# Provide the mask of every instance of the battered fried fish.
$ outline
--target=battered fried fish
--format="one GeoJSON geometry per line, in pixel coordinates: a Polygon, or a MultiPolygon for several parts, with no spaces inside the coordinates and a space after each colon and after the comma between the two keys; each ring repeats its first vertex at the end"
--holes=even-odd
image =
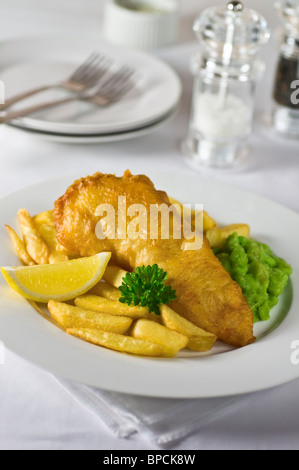
{"type": "MultiPolygon", "coordinates": [[[[221,340],[228,344],[240,347],[254,342],[253,329],[253,314],[238,284],[234,282],[213,253],[205,236],[201,248],[195,252],[186,250],[186,239],[166,239],[108,239],[100,240],[96,234],[96,227],[100,218],[94,214],[100,204],[111,204],[115,210],[116,226],[119,222],[118,217],[119,196],[126,196],[127,207],[136,204],[143,204],[150,214],[150,205],[170,204],[167,193],[156,190],[152,182],[145,175],[133,176],[128,170],[123,177],[98,173],[75,182],[60,199],[55,202],[54,215],[59,242],[67,249],[77,253],[81,256],[90,256],[102,251],[111,251],[113,261],[122,268],[132,271],[136,266],[157,264],[168,273],[168,282],[177,291],[177,299],[172,304],[173,309],[200,327],[214,334],[221,340]]],[[[111,226],[105,228],[108,232],[115,229],[111,226]]]]}

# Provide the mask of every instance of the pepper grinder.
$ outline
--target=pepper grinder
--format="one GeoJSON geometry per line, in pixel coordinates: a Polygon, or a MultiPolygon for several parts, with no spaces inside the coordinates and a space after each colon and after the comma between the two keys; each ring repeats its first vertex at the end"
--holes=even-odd
{"type": "Polygon", "coordinates": [[[200,42],[201,50],[192,58],[191,65],[192,72],[195,76],[191,116],[188,137],[184,144],[184,149],[190,163],[197,167],[207,166],[224,168],[233,166],[240,162],[247,153],[246,141],[251,132],[253,118],[255,86],[265,70],[265,64],[256,57],[260,47],[268,41],[270,34],[267,22],[260,14],[253,10],[244,8],[240,1],[230,1],[226,8],[220,7],[213,7],[206,10],[196,19],[193,28],[200,42]]]}
{"type": "Polygon", "coordinates": [[[282,134],[293,137],[299,137],[299,0],[285,0],[276,2],[275,6],[277,9],[280,17],[284,23],[284,28],[282,32],[282,36],[281,49],[277,67],[276,78],[274,88],[273,126],[276,131],[282,134]]]}

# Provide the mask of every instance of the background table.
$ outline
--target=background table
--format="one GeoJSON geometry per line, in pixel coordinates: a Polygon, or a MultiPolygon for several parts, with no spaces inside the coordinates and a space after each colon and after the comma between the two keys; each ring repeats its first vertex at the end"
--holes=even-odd
{"type": "MultiPolygon", "coordinates": [[[[151,135],[126,142],[101,145],[65,145],[46,142],[7,127],[0,128],[0,195],[42,180],[63,175],[84,175],[99,171],[120,173],[129,167],[132,172],[143,173],[152,170],[192,173],[180,151],[180,143],[187,133],[192,89],[192,78],[189,72],[190,55],[198,48],[192,32],[192,23],[199,10],[212,3],[206,0],[181,1],[181,31],[179,45],[156,52],[175,68],[183,79],[184,89],[183,101],[179,114],[169,123],[151,135]]],[[[68,394],[54,377],[5,350],[5,365],[0,365],[0,449],[153,449],[152,445],[136,434],[129,440],[115,439],[100,421],[68,394]]],[[[299,449],[299,380],[281,387],[260,393],[240,410],[203,428],[196,434],[177,444],[175,449],[299,449]]],[[[252,190],[299,211],[299,151],[298,141],[287,140],[276,136],[268,129],[265,117],[269,111],[271,102],[271,91],[277,50],[274,38],[262,52],[268,67],[263,81],[258,87],[254,133],[250,140],[252,148],[252,162],[245,172],[213,172],[209,177],[252,190]]],[[[71,33],[92,35],[96,44],[101,42],[102,0],[0,0],[0,40],[46,33],[71,33]]],[[[273,0],[247,0],[247,5],[260,10],[268,19],[272,28],[276,28],[278,22],[273,11],[273,0]]]]}

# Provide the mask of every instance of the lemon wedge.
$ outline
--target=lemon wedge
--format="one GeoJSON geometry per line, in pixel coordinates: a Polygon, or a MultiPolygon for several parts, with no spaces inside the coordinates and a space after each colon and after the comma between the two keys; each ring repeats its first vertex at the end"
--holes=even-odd
{"type": "Polygon", "coordinates": [[[56,264],[28,266],[23,266],[14,268],[10,267],[2,267],[1,271],[9,286],[21,295],[27,299],[33,300],[37,302],[46,303],[50,300],[64,301],[73,299],[87,292],[99,282],[103,275],[111,256],[111,252],[103,252],[91,257],[76,259],[69,261],[56,264]]]}

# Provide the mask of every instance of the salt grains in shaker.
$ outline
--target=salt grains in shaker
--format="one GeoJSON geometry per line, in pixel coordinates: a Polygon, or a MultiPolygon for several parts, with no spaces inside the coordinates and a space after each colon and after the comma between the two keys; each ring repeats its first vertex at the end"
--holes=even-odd
{"type": "Polygon", "coordinates": [[[299,0],[285,0],[277,1],[275,5],[283,21],[285,26],[282,32],[282,41],[280,55],[278,62],[273,96],[274,100],[273,117],[273,125],[275,130],[282,134],[293,137],[299,137],[299,0]]]}
{"type": "Polygon", "coordinates": [[[244,152],[244,143],[251,132],[254,107],[254,99],[255,85],[264,72],[264,63],[256,57],[261,45],[268,41],[270,34],[266,20],[259,14],[253,10],[243,8],[243,4],[238,1],[232,1],[225,7],[213,7],[206,10],[195,20],[194,29],[200,42],[201,50],[192,60],[192,70],[195,76],[192,110],[188,137],[184,147],[189,160],[194,166],[228,167],[233,166],[239,162],[244,152]]]}

